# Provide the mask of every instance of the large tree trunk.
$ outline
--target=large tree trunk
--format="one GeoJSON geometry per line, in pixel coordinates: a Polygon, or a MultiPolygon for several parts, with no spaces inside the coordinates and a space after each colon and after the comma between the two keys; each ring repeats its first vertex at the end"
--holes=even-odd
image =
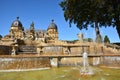
{"type": "Polygon", "coordinates": [[[100,34],[98,24],[99,23],[95,22],[95,28],[96,36],[100,34]]]}
{"type": "Polygon", "coordinates": [[[119,37],[120,39],[120,21],[116,22],[116,29],[119,37]]]}
{"type": "Polygon", "coordinates": [[[120,26],[116,28],[120,39],[120,26]]]}
{"type": "Polygon", "coordinates": [[[116,29],[119,37],[120,39],[120,26],[116,26],[116,29]]]}
{"type": "Polygon", "coordinates": [[[101,37],[98,25],[98,24],[97,20],[95,23],[95,27],[96,37],[96,41],[97,43],[101,43],[102,41],[102,37],[101,37]]]}

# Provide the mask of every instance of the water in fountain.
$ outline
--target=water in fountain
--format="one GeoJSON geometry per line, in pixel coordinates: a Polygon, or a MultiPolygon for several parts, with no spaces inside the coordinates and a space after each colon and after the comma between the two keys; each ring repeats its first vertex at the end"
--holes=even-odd
{"type": "Polygon", "coordinates": [[[80,74],[87,75],[93,75],[94,74],[93,71],[89,65],[88,60],[88,55],[85,51],[83,54],[83,66],[80,71],[80,74]]]}
{"type": "Polygon", "coordinates": [[[57,67],[57,61],[54,60],[56,59],[50,59],[50,63],[52,67],[53,66],[57,67]]]}

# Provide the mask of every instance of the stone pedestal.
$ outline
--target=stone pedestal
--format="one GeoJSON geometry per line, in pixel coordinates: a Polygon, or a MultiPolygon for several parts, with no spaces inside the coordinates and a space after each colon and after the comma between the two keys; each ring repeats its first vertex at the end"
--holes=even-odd
{"type": "Polygon", "coordinates": [[[82,33],[76,35],[78,36],[80,42],[82,43],[83,41],[84,36],[83,35],[82,33]]]}

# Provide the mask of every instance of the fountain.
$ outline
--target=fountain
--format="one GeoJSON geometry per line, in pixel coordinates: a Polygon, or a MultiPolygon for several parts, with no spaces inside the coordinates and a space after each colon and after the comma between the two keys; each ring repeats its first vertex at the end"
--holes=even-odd
{"type": "Polygon", "coordinates": [[[50,63],[52,67],[53,66],[57,67],[57,61],[54,60],[56,59],[50,59],[50,63]]]}
{"type": "Polygon", "coordinates": [[[88,55],[85,51],[83,54],[83,66],[80,71],[80,74],[83,75],[93,75],[94,74],[92,70],[89,65],[88,60],[88,55]]]}

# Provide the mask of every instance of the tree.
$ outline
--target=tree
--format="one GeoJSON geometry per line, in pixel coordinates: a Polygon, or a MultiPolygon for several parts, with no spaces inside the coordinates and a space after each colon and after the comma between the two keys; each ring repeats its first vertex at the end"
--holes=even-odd
{"type": "Polygon", "coordinates": [[[92,42],[94,40],[92,38],[88,38],[88,42],[92,42]]]}
{"type": "Polygon", "coordinates": [[[1,34],[0,37],[0,41],[2,37],[2,36],[1,34]]]}
{"type": "Polygon", "coordinates": [[[104,7],[105,12],[101,15],[103,15],[102,19],[104,20],[99,21],[103,24],[101,25],[107,26],[111,26],[116,27],[117,32],[119,36],[120,39],[120,0],[104,0],[103,9],[104,7]]]}
{"type": "MultiPolygon", "coordinates": [[[[111,8],[111,4],[112,6],[116,5],[111,2],[114,1],[114,0],[110,0],[110,3],[109,0],[65,0],[61,2],[60,5],[62,8],[64,12],[64,16],[66,21],[70,21],[69,22],[71,26],[71,23],[73,23],[77,25],[77,26],[80,30],[86,28],[84,29],[88,29],[88,25],[92,26],[90,27],[95,27],[96,33],[96,37],[99,37],[100,39],[100,35],[101,36],[99,31],[99,27],[106,26],[104,27],[109,26],[110,26],[113,25],[111,26],[115,25],[118,32],[120,38],[120,31],[119,27],[120,29],[119,24],[120,26],[119,19],[120,15],[119,12],[120,14],[119,3],[118,6],[114,9],[110,10],[111,8]],[[114,21],[114,25],[113,23],[114,21]]],[[[115,0],[116,1],[118,0],[115,0]]]]}
{"type": "Polygon", "coordinates": [[[91,38],[85,38],[84,41],[91,42],[93,42],[93,39],[91,38]]]}
{"type": "Polygon", "coordinates": [[[104,43],[110,43],[110,41],[107,35],[104,37],[104,43]]]}

